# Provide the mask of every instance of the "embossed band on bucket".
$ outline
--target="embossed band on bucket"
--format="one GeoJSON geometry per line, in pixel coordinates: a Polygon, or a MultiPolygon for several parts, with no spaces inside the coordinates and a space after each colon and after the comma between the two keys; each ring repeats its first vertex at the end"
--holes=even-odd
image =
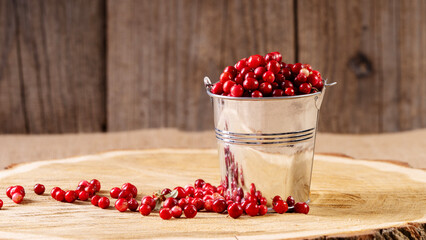
{"type": "Polygon", "coordinates": [[[241,145],[293,145],[297,143],[302,142],[309,140],[313,138],[315,133],[315,128],[312,128],[305,130],[293,132],[277,133],[264,134],[260,133],[235,133],[227,131],[220,130],[215,127],[216,138],[222,141],[229,143],[241,145]]]}

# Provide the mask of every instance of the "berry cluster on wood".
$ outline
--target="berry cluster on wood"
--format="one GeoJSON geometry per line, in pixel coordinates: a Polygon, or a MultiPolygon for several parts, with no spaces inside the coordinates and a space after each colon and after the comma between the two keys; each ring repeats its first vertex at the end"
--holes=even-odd
{"type": "MultiPolygon", "coordinates": [[[[138,191],[137,187],[130,183],[123,184],[121,188],[115,187],[110,190],[110,197],[117,199],[113,205],[119,212],[132,211],[139,211],[141,215],[146,216],[150,215],[154,211],[158,211],[161,218],[167,220],[174,218],[179,218],[183,215],[187,218],[194,218],[199,211],[214,212],[221,214],[226,213],[233,218],[238,218],[244,214],[251,216],[261,216],[267,214],[268,210],[267,205],[267,199],[262,196],[262,192],[256,189],[255,183],[250,184],[249,188],[245,195],[242,188],[238,188],[235,193],[238,197],[233,198],[226,192],[228,191],[223,185],[215,186],[206,182],[202,179],[197,179],[193,185],[179,186],[172,189],[166,188],[151,195],[142,197],[140,205],[136,199],[138,191]]],[[[77,200],[85,201],[90,199],[92,205],[105,209],[110,206],[110,198],[97,195],[101,188],[101,184],[96,178],[89,182],[85,180],[81,180],[75,190],[63,190],[59,187],[54,187],[50,193],[51,197],[58,201],[71,203],[77,200]]],[[[280,214],[288,212],[291,207],[293,212],[307,214],[309,211],[309,206],[303,202],[296,203],[293,197],[289,196],[285,201],[279,196],[275,196],[272,200],[273,210],[280,214]]],[[[25,195],[25,190],[21,185],[7,187],[6,195],[16,203],[21,203],[25,195]]],[[[39,195],[43,194],[45,190],[44,184],[36,184],[34,187],[34,192],[39,195]]],[[[4,202],[0,199],[0,210],[4,202]]]]}
{"type": "Polygon", "coordinates": [[[282,55],[278,52],[273,52],[265,55],[264,57],[260,55],[253,55],[248,58],[244,58],[240,60],[233,66],[227,66],[221,75],[219,81],[214,84],[210,91],[214,94],[235,97],[251,97],[255,98],[266,97],[276,97],[300,95],[313,93],[321,91],[324,85],[320,72],[315,70],[308,64],[297,63],[293,64],[282,62],[282,55]]]}

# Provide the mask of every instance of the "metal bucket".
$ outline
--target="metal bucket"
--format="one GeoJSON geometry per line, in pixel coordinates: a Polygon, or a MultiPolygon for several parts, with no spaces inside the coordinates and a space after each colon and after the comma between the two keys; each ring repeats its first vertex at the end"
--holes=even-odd
{"type": "Polygon", "coordinates": [[[309,202],[310,191],[316,132],[320,107],[327,87],[335,84],[326,84],[321,92],[311,94],[294,96],[263,98],[230,97],[212,94],[210,90],[212,85],[210,80],[206,77],[204,81],[208,94],[212,100],[214,112],[214,122],[219,154],[222,183],[226,190],[226,195],[235,200],[249,190],[250,184],[254,183],[257,188],[262,191],[262,195],[267,198],[268,202],[277,194],[283,197],[293,196],[297,202],[309,202]]]}

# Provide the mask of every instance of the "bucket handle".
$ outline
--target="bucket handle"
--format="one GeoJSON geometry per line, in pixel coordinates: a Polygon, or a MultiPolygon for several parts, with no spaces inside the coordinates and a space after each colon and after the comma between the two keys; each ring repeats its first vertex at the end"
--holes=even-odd
{"type": "Polygon", "coordinates": [[[206,76],[204,78],[204,84],[207,90],[209,91],[210,89],[213,85],[210,79],[206,76]]]}

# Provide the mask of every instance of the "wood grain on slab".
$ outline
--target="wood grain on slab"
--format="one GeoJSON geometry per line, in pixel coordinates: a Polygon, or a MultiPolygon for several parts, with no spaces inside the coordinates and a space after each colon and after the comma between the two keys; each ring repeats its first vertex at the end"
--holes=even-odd
{"type": "Polygon", "coordinates": [[[309,215],[297,214],[271,214],[261,217],[252,217],[244,216],[236,220],[220,214],[199,212],[195,219],[174,219],[170,221],[161,220],[156,212],[145,218],[138,213],[129,212],[121,213],[111,207],[105,210],[95,207],[88,202],[77,202],[73,204],[57,202],[51,198],[49,192],[51,188],[58,186],[64,189],[73,189],[81,179],[98,178],[102,184],[101,195],[108,196],[109,189],[127,182],[132,182],[140,189],[138,199],[162,188],[191,183],[196,179],[202,177],[208,182],[216,184],[220,181],[218,158],[216,150],[182,150],[161,149],[141,151],[119,151],[52,161],[46,161],[24,164],[0,172],[0,189],[4,189],[8,186],[19,184],[27,188],[27,195],[22,204],[16,205],[0,191],[0,197],[4,202],[4,206],[1,210],[0,227],[1,238],[97,238],[116,239],[145,238],[202,238],[213,237],[247,239],[312,238],[327,236],[351,237],[358,236],[362,238],[368,236],[419,239],[425,237],[426,217],[426,172],[389,163],[351,159],[343,157],[324,155],[316,155],[313,168],[313,173],[310,210],[309,215]],[[46,193],[40,197],[31,191],[33,185],[39,182],[46,185],[46,193]]]}
{"type": "Polygon", "coordinates": [[[299,61],[307,62],[320,71],[327,78],[338,83],[325,97],[320,119],[320,130],[345,133],[390,132],[425,127],[426,97],[420,93],[426,91],[426,83],[423,79],[426,63],[424,46],[426,42],[425,31],[426,17],[423,13],[426,9],[425,1],[348,1],[330,0],[326,1],[302,0],[297,2],[299,61]],[[305,9],[316,9],[309,12],[305,9]]]}
{"type": "Polygon", "coordinates": [[[54,133],[100,131],[105,127],[105,65],[104,3],[100,0],[90,1],[51,1],[13,1],[1,0],[0,5],[0,82],[0,132],[7,133],[54,133]]]}

